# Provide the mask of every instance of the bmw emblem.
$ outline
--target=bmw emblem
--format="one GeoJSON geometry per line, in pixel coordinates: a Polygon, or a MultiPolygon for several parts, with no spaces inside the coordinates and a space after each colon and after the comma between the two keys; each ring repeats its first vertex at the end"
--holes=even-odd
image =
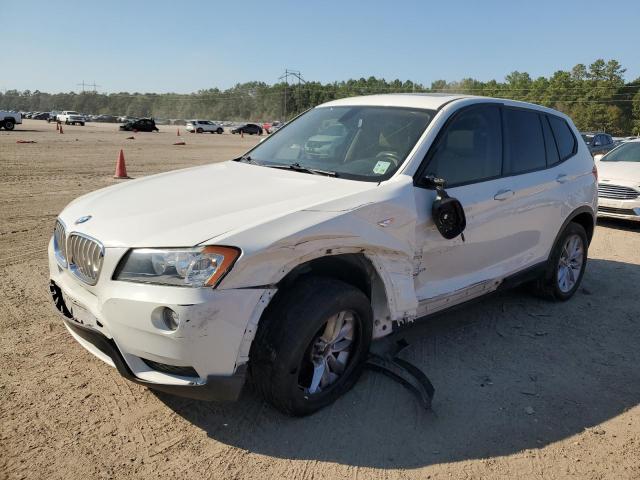
{"type": "Polygon", "coordinates": [[[92,217],[91,215],[87,215],[79,218],[74,222],[76,225],[84,223],[90,220],[92,217]]]}

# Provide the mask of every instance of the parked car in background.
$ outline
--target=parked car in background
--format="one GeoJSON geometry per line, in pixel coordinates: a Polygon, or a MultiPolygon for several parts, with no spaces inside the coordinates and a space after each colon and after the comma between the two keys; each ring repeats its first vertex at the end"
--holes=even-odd
{"type": "Polygon", "coordinates": [[[127,122],[119,127],[120,130],[125,131],[135,131],[148,132],[159,131],[159,129],[157,128],[154,120],[150,118],[144,118],[136,120],[127,122]]]}
{"type": "Polygon", "coordinates": [[[206,133],[204,132],[221,134],[225,131],[221,125],[208,120],[189,120],[186,125],[186,130],[191,133],[206,133]]]}
{"type": "Polygon", "coordinates": [[[248,371],[257,391],[275,407],[290,415],[307,415],[331,403],[353,386],[364,366],[372,340],[390,335],[400,326],[486,294],[525,282],[549,300],[566,301],[579,289],[594,228],[597,205],[597,171],[589,151],[569,117],[554,110],[517,101],[464,96],[395,94],[341,99],[311,109],[236,160],[164,173],[89,193],[70,203],[58,216],[49,246],[50,295],[68,331],[82,346],[134,382],[169,393],[211,400],[233,400],[239,396],[248,371]],[[321,156],[308,155],[303,146],[312,138],[324,135],[329,125],[341,125],[342,145],[321,156]]]}
{"type": "Polygon", "coordinates": [[[239,126],[231,130],[231,134],[238,134],[242,133],[252,135],[256,134],[258,135],[262,135],[263,131],[262,127],[256,124],[248,123],[239,126]]]}
{"type": "Polygon", "coordinates": [[[47,112],[42,112],[40,113],[35,114],[30,118],[37,120],[49,120],[50,114],[47,112]]]}
{"type": "Polygon", "coordinates": [[[270,134],[274,133],[284,126],[284,123],[277,121],[273,121],[266,130],[267,133],[270,134]]]}
{"type": "Polygon", "coordinates": [[[102,114],[100,115],[96,115],[92,120],[93,122],[108,123],[116,123],[118,118],[112,115],[102,114]]]}
{"type": "Polygon", "coordinates": [[[598,215],[636,221],[640,221],[640,139],[625,142],[601,158],[598,163],[599,180],[598,189],[598,215]]]}
{"type": "Polygon", "coordinates": [[[608,152],[613,149],[616,145],[611,135],[604,133],[586,132],[581,134],[581,136],[587,145],[593,157],[594,156],[600,154],[604,154],[608,152]]]}
{"type": "Polygon", "coordinates": [[[16,124],[22,124],[22,116],[20,112],[17,112],[0,110],[0,129],[3,128],[6,130],[13,130],[16,124]]]}
{"type": "Polygon", "coordinates": [[[50,113],[49,111],[49,116],[47,119],[47,121],[48,123],[55,122],[57,121],[57,117],[60,112],[55,111],[51,111],[50,113]]]}
{"type": "Polygon", "coordinates": [[[86,121],[84,116],[75,111],[64,111],[57,115],[57,121],[58,121],[67,125],[71,125],[69,124],[84,126],[86,121]]]}

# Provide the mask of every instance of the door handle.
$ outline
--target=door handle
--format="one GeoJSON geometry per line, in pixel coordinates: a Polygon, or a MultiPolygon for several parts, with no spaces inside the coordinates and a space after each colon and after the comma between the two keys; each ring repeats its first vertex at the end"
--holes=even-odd
{"type": "Polygon", "coordinates": [[[559,183],[566,183],[568,180],[568,176],[565,174],[560,174],[556,177],[556,181],[559,183]]]}
{"type": "Polygon", "coordinates": [[[513,190],[506,189],[508,190],[502,190],[498,192],[494,195],[494,199],[500,201],[506,200],[516,194],[513,190]]]}

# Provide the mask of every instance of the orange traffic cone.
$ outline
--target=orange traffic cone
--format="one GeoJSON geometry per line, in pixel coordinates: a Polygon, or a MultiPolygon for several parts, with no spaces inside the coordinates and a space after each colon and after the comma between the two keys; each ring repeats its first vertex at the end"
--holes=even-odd
{"type": "Polygon", "coordinates": [[[180,131],[178,127],[177,131],[177,135],[179,138],[180,134],[180,131]]]}
{"type": "Polygon", "coordinates": [[[114,177],[114,178],[119,179],[128,179],[131,178],[127,175],[124,154],[122,149],[121,149],[118,156],[114,177]]]}

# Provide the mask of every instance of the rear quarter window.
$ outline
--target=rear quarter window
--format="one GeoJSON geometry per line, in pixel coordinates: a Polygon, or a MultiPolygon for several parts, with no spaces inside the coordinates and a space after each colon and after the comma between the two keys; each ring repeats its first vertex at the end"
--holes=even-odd
{"type": "Polygon", "coordinates": [[[576,140],[571,130],[566,121],[560,118],[550,115],[548,117],[557,145],[561,161],[566,159],[574,154],[576,150],[576,140]]]}

